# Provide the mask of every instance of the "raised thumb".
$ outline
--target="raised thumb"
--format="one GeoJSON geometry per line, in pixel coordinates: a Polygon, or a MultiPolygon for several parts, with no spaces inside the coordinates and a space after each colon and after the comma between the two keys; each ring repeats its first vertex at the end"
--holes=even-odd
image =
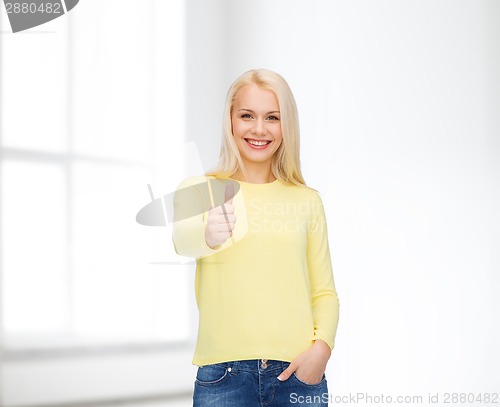
{"type": "Polygon", "coordinates": [[[229,181],[226,186],[225,191],[225,196],[224,203],[227,203],[232,204],[232,200],[234,196],[234,186],[232,182],[233,181],[229,181]]]}

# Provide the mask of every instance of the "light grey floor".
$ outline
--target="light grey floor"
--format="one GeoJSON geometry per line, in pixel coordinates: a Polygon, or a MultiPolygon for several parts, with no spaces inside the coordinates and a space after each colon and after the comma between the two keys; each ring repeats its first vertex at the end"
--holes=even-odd
{"type": "Polygon", "coordinates": [[[159,400],[143,402],[128,402],[108,404],[96,405],[91,407],[192,407],[192,398],[175,398],[177,399],[163,400],[159,400]]]}
{"type": "Polygon", "coordinates": [[[192,399],[180,399],[176,400],[160,401],[146,403],[136,404],[127,404],[128,407],[192,407],[192,399]]]}

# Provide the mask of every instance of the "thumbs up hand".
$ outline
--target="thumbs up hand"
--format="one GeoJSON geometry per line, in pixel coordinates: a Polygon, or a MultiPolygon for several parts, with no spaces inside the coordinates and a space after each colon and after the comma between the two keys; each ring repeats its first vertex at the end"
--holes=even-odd
{"type": "Polygon", "coordinates": [[[213,249],[217,246],[223,244],[232,234],[236,220],[236,216],[234,213],[234,206],[232,205],[234,194],[234,185],[230,182],[226,185],[225,194],[225,203],[219,206],[212,208],[208,213],[208,219],[205,231],[205,240],[208,246],[213,249]]]}

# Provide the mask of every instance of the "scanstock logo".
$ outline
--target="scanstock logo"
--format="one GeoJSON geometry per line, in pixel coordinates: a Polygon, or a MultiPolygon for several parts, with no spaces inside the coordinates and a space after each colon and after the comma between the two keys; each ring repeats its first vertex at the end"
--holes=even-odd
{"type": "Polygon", "coordinates": [[[79,0],[38,0],[18,1],[4,0],[5,7],[13,33],[29,29],[36,26],[46,23],[59,17],[67,13],[78,4],[79,0]]]}

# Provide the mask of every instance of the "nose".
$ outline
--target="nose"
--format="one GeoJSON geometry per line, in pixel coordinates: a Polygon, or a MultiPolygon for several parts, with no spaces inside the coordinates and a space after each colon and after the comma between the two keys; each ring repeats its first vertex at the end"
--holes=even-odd
{"type": "Polygon", "coordinates": [[[259,120],[257,120],[253,129],[252,128],[252,133],[255,134],[259,134],[263,135],[266,134],[266,129],[264,124],[263,121],[259,120]]]}

